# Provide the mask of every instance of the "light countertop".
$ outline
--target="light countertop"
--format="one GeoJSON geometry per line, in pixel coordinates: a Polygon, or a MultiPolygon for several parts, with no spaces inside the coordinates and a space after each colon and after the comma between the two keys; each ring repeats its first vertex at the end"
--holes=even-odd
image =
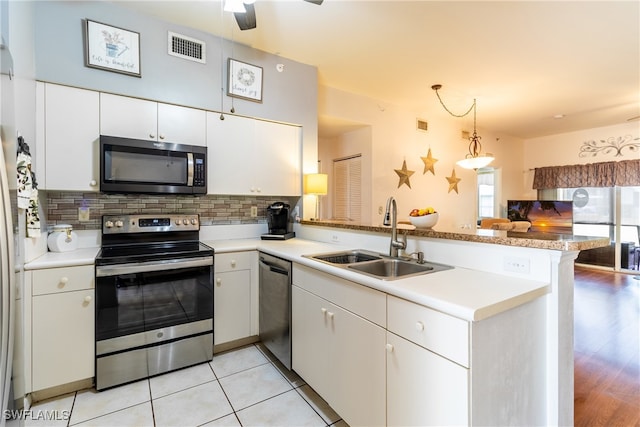
{"type": "Polygon", "coordinates": [[[476,321],[489,317],[547,294],[549,290],[548,283],[456,267],[452,269],[393,281],[386,281],[367,276],[344,268],[333,266],[302,256],[356,248],[295,238],[284,241],[266,241],[255,239],[204,242],[220,253],[248,250],[260,250],[292,261],[378,290],[452,315],[470,321],[476,321]]]}
{"type": "MultiPolygon", "coordinates": [[[[386,281],[367,276],[347,269],[326,264],[302,256],[356,248],[295,238],[284,241],[271,241],[251,238],[245,239],[206,241],[202,242],[213,247],[218,254],[223,253],[257,250],[266,252],[344,279],[438,310],[469,321],[481,320],[540,297],[549,292],[549,284],[542,282],[457,267],[449,270],[391,281],[386,281]]],[[[49,252],[24,266],[26,270],[83,265],[92,265],[100,248],[85,248],[70,252],[57,253],[49,252]]]]}

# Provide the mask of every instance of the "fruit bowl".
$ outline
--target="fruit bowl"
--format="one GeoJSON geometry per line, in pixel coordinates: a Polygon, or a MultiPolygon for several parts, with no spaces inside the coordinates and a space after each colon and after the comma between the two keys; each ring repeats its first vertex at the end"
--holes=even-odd
{"type": "Polygon", "coordinates": [[[419,216],[411,216],[409,217],[411,224],[418,228],[431,228],[436,225],[439,215],[436,211],[435,213],[419,216]]]}

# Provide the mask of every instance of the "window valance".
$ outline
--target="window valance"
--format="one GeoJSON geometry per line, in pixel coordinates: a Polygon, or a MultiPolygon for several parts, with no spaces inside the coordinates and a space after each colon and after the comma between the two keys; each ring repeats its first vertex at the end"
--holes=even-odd
{"type": "Polygon", "coordinates": [[[640,186],[640,159],[615,162],[604,162],[588,164],[570,165],[536,168],[533,183],[533,189],[562,188],[591,187],[636,186],[640,186]]]}

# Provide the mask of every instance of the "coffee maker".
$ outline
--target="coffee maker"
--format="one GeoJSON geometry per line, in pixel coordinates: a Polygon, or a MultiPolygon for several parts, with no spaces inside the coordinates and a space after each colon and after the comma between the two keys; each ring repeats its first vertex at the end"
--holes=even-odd
{"type": "Polygon", "coordinates": [[[275,202],[267,207],[267,213],[268,233],[261,236],[262,240],[285,240],[294,237],[295,233],[291,231],[291,223],[289,220],[289,215],[290,205],[282,202],[275,202]]]}

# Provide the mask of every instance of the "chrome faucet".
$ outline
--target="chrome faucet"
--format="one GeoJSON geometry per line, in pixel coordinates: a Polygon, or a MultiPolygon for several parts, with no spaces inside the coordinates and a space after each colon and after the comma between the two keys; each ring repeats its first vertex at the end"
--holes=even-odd
{"type": "Polygon", "coordinates": [[[383,225],[392,227],[389,256],[394,257],[398,257],[398,251],[406,249],[406,237],[398,239],[397,228],[397,205],[395,200],[392,196],[387,201],[386,208],[385,217],[384,215],[383,225]]]}

